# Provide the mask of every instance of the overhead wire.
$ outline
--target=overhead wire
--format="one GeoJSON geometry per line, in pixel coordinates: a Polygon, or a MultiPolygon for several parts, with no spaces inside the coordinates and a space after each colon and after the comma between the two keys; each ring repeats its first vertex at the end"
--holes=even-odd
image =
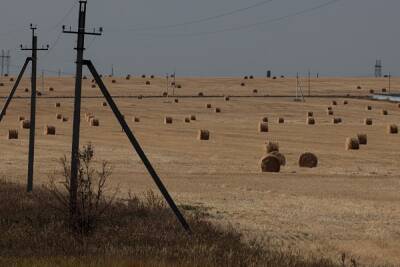
{"type": "MultiPolygon", "coordinates": [[[[143,31],[160,30],[174,28],[196,24],[202,23],[218,19],[229,16],[246,11],[252,9],[268,4],[274,1],[275,0],[265,0],[260,2],[244,7],[229,11],[225,12],[215,15],[202,18],[188,21],[174,24],[155,26],[133,28],[124,30],[125,31],[143,31]]],[[[113,31],[120,31],[118,30],[110,30],[113,31]]]]}

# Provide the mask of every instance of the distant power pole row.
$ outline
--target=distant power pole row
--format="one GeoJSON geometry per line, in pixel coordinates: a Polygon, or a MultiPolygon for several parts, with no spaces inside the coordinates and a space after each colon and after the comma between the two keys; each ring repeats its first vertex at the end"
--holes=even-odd
{"type": "Polygon", "coordinates": [[[7,50],[7,54],[4,49],[3,51],[2,49],[0,57],[1,59],[1,76],[3,77],[4,75],[8,76],[10,71],[10,65],[11,61],[10,50],[7,50]]]}

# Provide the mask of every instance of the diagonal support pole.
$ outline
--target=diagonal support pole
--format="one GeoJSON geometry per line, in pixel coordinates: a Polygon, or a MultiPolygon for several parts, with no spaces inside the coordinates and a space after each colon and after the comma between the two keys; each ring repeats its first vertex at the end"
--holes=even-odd
{"type": "Polygon", "coordinates": [[[99,86],[100,89],[107,101],[114,114],[125,132],[132,145],[141,159],[149,173],[167,202],[179,221],[187,232],[191,233],[190,227],[164,185],[141,147],[139,143],[132,132],[111,96],[99,75],[93,64],[90,60],[86,60],[82,63],[87,66],[99,86]]]}
{"type": "Polygon", "coordinates": [[[25,62],[13,87],[8,98],[7,99],[5,104],[0,114],[0,123],[6,113],[8,107],[10,103],[13,98],[16,91],[22,78],[29,63],[32,59],[31,58],[27,58],[25,62]]]}

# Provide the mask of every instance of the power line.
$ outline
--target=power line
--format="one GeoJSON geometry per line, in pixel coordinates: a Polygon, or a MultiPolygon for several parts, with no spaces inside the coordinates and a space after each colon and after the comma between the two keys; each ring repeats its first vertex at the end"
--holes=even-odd
{"type": "MultiPolygon", "coordinates": [[[[313,11],[321,9],[334,4],[342,0],[330,0],[328,2],[314,6],[295,12],[282,16],[270,19],[268,19],[252,23],[234,27],[213,31],[208,31],[188,33],[175,34],[161,35],[152,35],[152,37],[163,37],[167,38],[172,37],[189,37],[209,35],[224,33],[229,32],[239,31],[260,26],[261,25],[265,25],[281,21],[295,17],[300,16],[313,11]]],[[[142,39],[147,39],[146,37],[142,39]]]]}
{"type": "MultiPolygon", "coordinates": [[[[266,0],[254,4],[252,5],[233,10],[222,13],[215,15],[198,19],[193,20],[180,23],[166,25],[160,26],[154,26],[138,28],[134,28],[125,30],[122,31],[147,31],[165,29],[175,28],[185,26],[202,23],[207,22],[213,20],[219,19],[224,17],[229,16],[242,12],[262,6],[270,3],[274,1],[275,0],[266,0]]],[[[116,31],[120,31],[118,30],[113,30],[116,31]]]]}

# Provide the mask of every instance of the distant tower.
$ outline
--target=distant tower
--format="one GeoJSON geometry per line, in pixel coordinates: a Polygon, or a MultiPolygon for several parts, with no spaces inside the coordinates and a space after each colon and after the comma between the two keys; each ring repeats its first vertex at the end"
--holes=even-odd
{"type": "Polygon", "coordinates": [[[382,61],[380,60],[376,60],[375,69],[375,77],[378,78],[382,77],[382,61]]]}

